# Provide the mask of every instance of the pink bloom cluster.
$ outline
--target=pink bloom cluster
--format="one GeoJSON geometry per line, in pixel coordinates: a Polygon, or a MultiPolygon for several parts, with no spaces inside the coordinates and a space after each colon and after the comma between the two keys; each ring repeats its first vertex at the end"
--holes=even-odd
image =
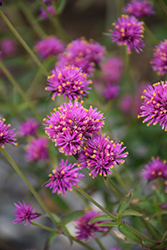
{"type": "Polygon", "coordinates": [[[93,109],[91,105],[88,110],[82,106],[82,102],[80,103],[75,100],[74,104],[70,101],[69,103],[65,103],[59,107],[59,112],[55,108],[55,112],[50,114],[52,115],[44,119],[45,125],[46,125],[45,130],[46,134],[52,139],[56,146],[59,146],[59,151],[68,155],[74,155],[79,152],[83,143],[86,138],[90,137],[100,131],[104,123],[103,121],[104,119],[103,115],[97,112],[97,108],[93,109]]]}
{"type": "MultiPolygon", "coordinates": [[[[47,5],[47,7],[46,5],[47,9],[51,16],[54,16],[55,14],[54,7],[51,5],[47,5]]],[[[43,18],[48,18],[48,15],[45,10],[41,7],[40,10],[40,17],[43,18]]]]}
{"type": "Polygon", "coordinates": [[[65,51],[60,55],[59,54],[59,59],[57,64],[56,66],[60,67],[72,65],[82,69],[84,73],[91,74],[94,70],[94,66],[99,63],[102,59],[105,53],[105,47],[101,46],[98,42],[94,42],[91,38],[89,42],[85,39],[84,38],[80,38],[80,39],[75,40],[68,44],[65,51]]]}
{"type": "Polygon", "coordinates": [[[40,160],[48,160],[49,158],[48,151],[47,147],[49,142],[48,139],[41,137],[39,137],[39,138],[31,140],[29,144],[27,145],[26,150],[26,157],[27,161],[31,161],[29,162],[40,160]]]}
{"type": "Polygon", "coordinates": [[[4,58],[12,56],[16,51],[16,46],[13,40],[9,38],[4,38],[1,42],[1,58],[4,58]]]}
{"type": "Polygon", "coordinates": [[[65,161],[65,163],[63,159],[60,164],[60,168],[58,170],[58,168],[52,171],[52,174],[49,174],[49,180],[43,185],[46,187],[50,187],[48,188],[53,189],[52,192],[52,193],[56,193],[54,192],[58,191],[58,194],[63,194],[64,196],[67,190],[72,191],[72,185],[76,186],[80,185],[79,184],[78,180],[85,176],[83,174],[78,172],[79,170],[79,168],[75,167],[76,163],[67,165],[68,164],[68,160],[65,161]]]}
{"type": "Polygon", "coordinates": [[[48,77],[48,87],[44,88],[47,90],[52,91],[52,97],[53,101],[54,99],[57,95],[63,95],[65,99],[66,95],[70,100],[81,98],[82,100],[82,96],[86,96],[87,93],[90,93],[86,90],[91,89],[87,86],[93,82],[91,80],[87,80],[87,74],[83,73],[81,69],[74,66],[64,66],[64,67],[60,69],[58,68],[54,68],[56,69],[52,71],[52,75],[48,77]]]}
{"type": "Polygon", "coordinates": [[[160,75],[164,75],[167,71],[167,40],[163,40],[165,41],[161,41],[159,45],[154,49],[154,55],[152,60],[151,61],[152,67],[154,71],[158,71],[159,76],[160,75]]]}
{"type": "Polygon", "coordinates": [[[143,35],[144,28],[143,26],[143,22],[141,22],[133,16],[122,15],[120,18],[118,18],[117,22],[113,23],[113,25],[115,29],[110,31],[113,37],[111,37],[112,41],[113,42],[117,42],[119,46],[120,45],[126,45],[127,47],[127,52],[130,53],[132,52],[132,49],[136,49],[135,50],[138,54],[141,50],[142,52],[142,47],[144,47],[144,44],[142,39],[143,35]]]}
{"type": "Polygon", "coordinates": [[[64,46],[63,42],[56,38],[58,37],[55,36],[49,36],[44,38],[40,41],[37,42],[34,48],[38,53],[41,57],[43,59],[44,59],[50,56],[56,56],[64,51],[64,46]]]}
{"type": "Polygon", "coordinates": [[[144,0],[132,0],[131,2],[127,4],[127,6],[123,9],[125,13],[132,15],[138,18],[145,16],[147,16],[154,15],[155,13],[153,9],[153,4],[148,1],[144,0]]]}
{"type": "Polygon", "coordinates": [[[38,123],[32,118],[33,119],[29,119],[25,122],[20,125],[19,130],[18,128],[21,137],[29,136],[33,136],[36,137],[36,132],[38,128],[41,125],[38,123]]]}
{"type": "Polygon", "coordinates": [[[9,129],[11,125],[9,123],[8,125],[4,124],[5,120],[6,119],[2,118],[4,119],[0,118],[0,145],[3,149],[4,148],[4,144],[8,144],[8,143],[16,145],[18,144],[14,141],[16,141],[16,138],[13,138],[16,136],[16,132],[15,134],[14,131],[16,129],[11,129],[11,130],[9,129]]]}

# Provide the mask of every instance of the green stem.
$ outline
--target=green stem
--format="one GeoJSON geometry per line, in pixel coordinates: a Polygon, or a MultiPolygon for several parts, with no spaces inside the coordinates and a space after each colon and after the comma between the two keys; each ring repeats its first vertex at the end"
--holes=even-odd
{"type": "Polygon", "coordinates": [[[27,180],[18,167],[12,159],[5,150],[1,147],[0,148],[0,149],[3,154],[6,158],[13,168],[21,178],[26,184],[31,192],[37,200],[41,205],[46,212],[57,227],[58,228],[60,229],[60,226],[59,225],[54,218],[54,217],[45,204],[37,193],[27,180]]]}
{"type": "Polygon", "coordinates": [[[152,42],[153,40],[156,45],[157,43],[158,45],[159,41],[155,36],[152,31],[148,28],[148,27],[144,22],[144,26],[147,33],[150,37],[152,40],[152,42]]]}
{"type": "Polygon", "coordinates": [[[131,230],[135,233],[139,235],[141,238],[146,240],[152,243],[153,243],[157,242],[149,238],[148,237],[141,233],[137,230],[132,227],[126,223],[124,222],[125,225],[131,230]]]}
{"type": "Polygon", "coordinates": [[[73,240],[82,246],[88,248],[86,249],[94,250],[96,250],[85,243],[79,240],[78,240],[74,237],[72,237],[72,241],[73,240]]]}
{"type": "Polygon", "coordinates": [[[163,236],[161,242],[162,243],[166,241],[167,239],[167,231],[166,231],[163,236]]]}
{"type": "Polygon", "coordinates": [[[38,23],[35,18],[31,11],[24,2],[24,0],[23,2],[22,0],[18,2],[18,4],[20,8],[24,14],[34,30],[38,35],[41,38],[45,37],[43,36],[47,36],[47,34],[45,32],[38,23]]]}
{"type": "Polygon", "coordinates": [[[126,187],[125,183],[119,174],[118,171],[113,168],[112,171],[118,182],[125,190],[128,194],[129,193],[129,189],[126,187]]]}
{"type": "Polygon", "coordinates": [[[36,109],[32,103],[27,97],[25,94],[25,93],[16,81],[8,70],[5,66],[1,60],[0,61],[0,68],[2,69],[6,76],[12,84],[20,94],[22,96],[23,100],[27,102],[30,108],[38,120],[41,121],[42,119],[42,117],[36,109]]]}
{"type": "Polygon", "coordinates": [[[58,233],[56,234],[60,234],[60,232],[58,230],[50,228],[40,224],[33,222],[30,223],[35,226],[36,226],[48,231],[58,233]]]}
{"type": "Polygon", "coordinates": [[[59,20],[58,21],[57,17],[53,17],[47,9],[46,5],[43,2],[43,0],[39,0],[40,3],[42,7],[46,12],[51,22],[56,29],[57,30],[57,34],[61,37],[60,38],[68,42],[72,41],[71,40],[69,36],[61,26],[59,20]]]}
{"type": "Polygon", "coordinates": [[[115,183],[109,178],[111,177],[107,177],[107,183],[108,181],[110,185],[116,190],[117,194],[119,194],[119,196],[124,197],[124,195],[119,189],[115,183]]]}
{"type": "Polygon", "coordinates": [[[101,250],[105,250],[105,249],[103,245],[98,238],[95,238],[95,240],[99,246],[101,250]]]}
{"type": "Polygon", "coordinates": [[[30,55],[34,61],[42,71],[45,76],[48,76],[49,74],[48,72],[42,64],[38,59],[34,53],[22,38],[19,34],[14,27],[3,13],[4,12],[0,11],[0,15],[4,21],[16,37],[23,46],[27,51],[30,55]]]}
{"type": "Polygon", "coordinates": [[[112,214],[109,212],[98,203],[90,196],[81,188],[78,186],[77,187],[73,187],[77,190],[91,202],[95,205],[106,214],[110,216],[112,219],[117,220],[117,217],[112,214]]]}
{"type": "Polygon", "coordinates": [[[167,14],[167,7],[165,3],[164,4],[163,0],[159,0],[161,6],[165,13],[167,14]]]}

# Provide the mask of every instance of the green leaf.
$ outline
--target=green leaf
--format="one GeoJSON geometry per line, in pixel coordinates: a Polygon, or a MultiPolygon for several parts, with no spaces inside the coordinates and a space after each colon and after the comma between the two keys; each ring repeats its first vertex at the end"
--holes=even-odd
{"type": "Polygon", "coordinates": [[[111,217],[107,215],[101,215],[96,217],[95,217],[89,221],[89,225],[90,224],[101,221],[105,221],[108,220],[106,221],[111,220],[111,217]]]}
{"type": "Polygon", "coordinates": [[[111,36],[111,33],[107,33],[103,32],[103,35],[108,36],[112,37],[111,36]]]}
{"type": "Polygon", "coordinates": [[[51,213],[57,223],[60,223],[61,221],[59,217],[55,214],[51,213]]]}
{"type": "Polygon", "coordinates": [[[61,0],[57,8],[57,12],[60,13],[62,12],[66,4],[66,0],[61,0]]]}
{"type": "Polygon", "coordinates": [[[78,218],[79,217],[80,217],[85,214],[83,210],[80,210],[73,212],[64,217],[61,222],[64,226],[65,225],[74,220],[78,218]]]}
{"type": "Polygon", "coordinates": [[[144,215],[138,212],[133,210],[126,210],[121,213],[121,217],[126,216],[136,216],[141,217],[144,215]]]}
{"type": "Polygon", "coordinates": [[[73,240],[72,237],[69,232],[67,228],[68,227],[62,226],[62,228],[66,236],[69,238],[71,245],[73,244],[73,240]]]}
{"type": "Polygon", "coordinates": [[[128,194],[122,198],[122,199],[118,207],[117,212],[118,213],[126,209],[126,206],[127,208],[130,203],[133,197],[133,190],[132,190],[128,193],[130,194],[128,194]]]}
{"type": "Polygon", "coordinates": [[[125,225],[124,224],[120,224],[118,227],[119,231],[123,234],[129,239],[133,241],[141,246],[145,249],[148,249],[149,250],[150,248],[144,244],[143,240],[142,239],[142,238],[132,231],[125,225]]]}
{"type": "Polygon", "coordinates": [[[119,225],[118,224],[118,222],[107,222],[103,223],[98,223],[95,225],[102,226],[110,226],[108,227],[113,226],[119,225]]]}
{"type": "Polygon", "coordinates": [[[48,237],[45,245],[44,250],[49,250],[50,248],[50,247],[55,239],[57,235],[57,233],[53,232],[51,233],[50,233],[48,237]]]}

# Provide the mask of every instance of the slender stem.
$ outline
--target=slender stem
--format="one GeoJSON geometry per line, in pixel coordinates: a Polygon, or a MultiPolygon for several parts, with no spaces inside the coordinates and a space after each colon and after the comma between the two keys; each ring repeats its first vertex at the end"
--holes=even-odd
{"type": "Polygon", "coordinates": [[[1,60],[0,61],[0,68],[2,69],[6,76],[12,84],[20,94],[22,96],[23,100],[27,102],[30,108],[38,120],[41,121],[42,119],[42,117],[36,109],[35,107],[25,94],[25,93],[14,78],[13,77],[6,67],[5,66],[1,60]]]}
{"type": "Polygon", "coordinates": [[[54,218],[54,217],[45,204],[37,193],[22,173],[18,167],[12,159],[5,150],[1,147],[0,148],[0,149],[3,154],[14,169],[21,178],[26,184],[31,192],[35,197],[38,201],[49,216],[50,218],[54,223],[57,227],[58,228],[60,228],[59,224],[57,222],[54,218]]]}
{"type": "Polygon", "coordinates": [[[0,9],[0,15],[4,21],[16,37],[23,46],[27,51],[30,55],[34,61],[42,71],[45,76],[48,76],[49,74],[48,72],[42,64],[38,59],[34,53],[27,44],[16,30],[14,27],[3,13],[0,9]]]}
{"type": "Polygon", "coordinates": [[[162,243],[166,241],[167,237],[167,231],[166,231],[163,236],[161,241],[162,243]]]}
{"type": "Polygon", "coordinates": [[[98,238],[95,238],[95,240],[99,246],[101,250],[105,250],[105,249],[103,245],[98,238]]]}
{"type": "Polygon", "coordinates": [[[69,36],[61,26],[59,20],[55,17],[53,17],[47,9],[46,5],[43,3],[43,0],[39,0],[40,3],[42,7],[46,12],[51,22],[56,29],[57,30],[57,34],[61,36],[59,37],[68,42],[72,41],[71,40],[69,36]]]}
{"type": "Polygon", "coordinates": [[[164,4],[163,0],[159,0],[160,4],[162,7],[162,8],[167,15],[167,7],[165,3],[164,4]]]}
{"type": "Polygon", "coordinates": [[[160,42],[159,41],[155,36],[152,31],[148,28],[148,27],[144,22],[144,26],[147,33],[150,37],[152,40],[152,42],[153,40],[155,44],[156,42],[156,44],[160,42]]]}
{"type": "Polygon", "coordinates": [[[48,231],[58,233],[56,234],[60,234],[60,232],[58,230],[50,228],[40,224],[33,222],[30,223],[35,226],[36,226],[48,231]]]}
{"type": "Polygon", "coordinates": [[[96,250],[85,243],[79,240],[78,240],[74,237],[72,237],[73,240],[79,244],[87,248],[87,249],[94,250],[96,250]]]}
{"type": "Polygon", "coordinates": [[[113,215],[104,208],[91,197],[81,188],[79,186],[75,187],[73,187],[77,190],[90,201],[105,213],[111,217],[112,219],[116,220],[117,218],[117,217],[113,215]]]}
{"type": "Polygon", "coordinates": [[[142,239],[144,239],[150,242],[154,243],[157,242],[149,238],[143,234],[141,233],[137,230],[132,227],[126,223],[124,222],[125,225],[131,230],[135,233],[142,237],[142,239]]]}
{"type": "Polygon", "coordinates": [[[34,30],[38,35],[41,39],[42,38],[47,35],[45,32],[38,23],[35,18],[31,11],[24,2],[24,0],[23,2],[22,0],[18,2],[18,4],[20,8],[24,14],[34,30]]]}
{"type": "Polygon", "coordinates": [[[112,171],[114,175],[119,183],[125,190],[128,194],[129,193],[129,189],[127,188],[125,183],[119,174],[118,171],[113,168],[112,171]]]}
{"type": "Polygon", "coordinates": [[[115,184],[108,176],[107,179],[107,180],[112,187],[114,187],[114,188],[118,194],[122,197],[124,197],[124,195],[115,184]]]}

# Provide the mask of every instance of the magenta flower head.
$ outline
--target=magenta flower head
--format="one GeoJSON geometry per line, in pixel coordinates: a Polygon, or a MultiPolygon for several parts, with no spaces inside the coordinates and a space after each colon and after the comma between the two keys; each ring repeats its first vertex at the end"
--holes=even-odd
{"type": "Polygon", "coordinates": [[[112,169],[114,165],[119,164],[123,164],[124,162],[123,158],[127,157],[127,152],[123,153],[123,152],[126,147],[122,147],[122,143],[110,141],[108,137],[106,139],[105,135],[97,134],[99,135],[94,135],[93,137],[88,139],[85,143],[85,146],[83,150],[79,153],[78,157],[79,161],[79,165],[82,169],[83,168],[87,167],[89,171],[90,169],[90,174],[88,174],[94,178],[99,174],[100,175],[105,176],[111,173],[110,169],[112,169]]]}
{"type": "Polygon", "coordinates": [[[31,207],[31,203],[30,202],[27,206],[23,200],[23,202],[22,204],[19,200],[19,205],[15,203],[13,204],[15,205],[17,209],[11,213],[14,213],[16,218],[13,222],[15,224],[22,223],[20,222],[25,221],[24,225],[28,224],[27,223],[28,221],[29,225],[31,225],[31,221],[37,219],[41,215],[36,211],[37,212],[33,212],[34,207],[31,207]]]}
{"type": "Polygon", "coordinates": [[[109,250],[122,250],[122,249],[117,247],[113,247],[109,250]]]}
{"type": "Polygon", "coordinates": [[[80,98],[82,99],[82,96],[86,96],[87,93],[90,93],[86,90],[91,89],[87,86],[93,82],[91,80],[87,80],[87,76],[86,74],[82,72],[81,68],[78,68],[74,66],[64,66],[62,69],[56,68],[52,71],[52,75],[48,77],[48,87],[44,88],[47,90],[52,91],[52,99],[54,100],[57,95],[59,95],[57,96],[63,95],[65,99],[66,95],[70,100],[74,100],[80,98]]]}
{"type": "Polygon", "coordinates": [[[23,137],[28,136],[32,136],[36,137],[36,132],[38,128],[41,125],[38,123],[33,119],[30,119],[28,120],[24,123],[21,124],[18,130],[19,130],[20,136],[23,137]]]}
{"type": "Polygon", "coordinates": [[[149,163],[145,165],[145,168],[142,173],[142,177],[150,181],[150,180],[155,179],[159,177],[163,178],[161,179],[166,179],[167,166],[166,161],[165,159],[164,161],[158,158],[152,158],[152,159],[149,163]]]}
{"type": "Polygon", "coordinates": [[[113,25],[115,29],[110,31],[113,37],[111,37],[112,41],[113,42],[117,42],[119,46],[120,45],[126,45],[127,47],[127,51],[129,54],[132,53],[132,49],[136,49],[135,50],[138,54],[141,50],[142,52],[142,47],[144,47],[144,44],[142,40],[144,28],[143,26],[143,22],[141,22],[133,16],[122,15],[120,18],[118,18],[117,22],[113,23],[113,25]]]}
{"type": "Polygon", "coordinates": [[[8,57],[13,55],[16,51],[16,46],[13,40],[9,38],[6,38],[2,40],[1,44],[2,58],[8,57]]]}
{"type": "Polygon", "coordinates": [[[141,107],[140,106],[141,112],[138,116],[138,118],[145,117],[145,118],[143,121],[143,123],[148,122],[147,125],[148,126],[152,125],[150,124],[156,125],[158,122],[162,127],[163,130],[164,128],[166,132],[167,130],[167,112],[166,108],[167,102],[167,81],[164,82],[163,81],[153,84],[153,86],[149,85],[148,86],[143,92],[143,95],[140,97],[145,100],[144,101],[141,107]]]}
{"type": "Polygon", "coordinates": [[[163,40],[165,41],[161,41],[159,45],[154,49],[154,56],[150,63],[152,64],[152,67],[154,71],[158,71],[158,75],[164,75],[167,71],[167,40],[163,40]]]}
{"type": "Polygon", "coordinates": [[[117,98],[119,93],[120,87],[120,86],[113,84],[107,84],[107,86],[104,90],[103,93],[103,97],[104,95],[105,99],[109,100],[110,99],[117,98]]]}
{"type": "Polygon", "coordinates": [[[40,41],[37,42],[34,48],[35,51],[40,55],[42,59],[44,59],[50,56],[56,56],[64,51],[64,46],[63,42],[56,38],[58,37],[55,36],[49,36],[44,38],[40,41]]]}
{"type": "Polygon", "coordinates": [[[72,191],[72,185],[77,186],[79,185],[79,180],[84,176],[83,174],[78,172],[79,170],[79,168],[74,166],[76,166],[76,163],[68,165],[68,160],[65,161],[65,163],[63,159],[60,164],[60,168],[58,170],[58,168],[52,171],[52,174],[49,174],[49,179],[44,185],[45,187],[49,187],[49,189],[52,189],[52,193],[54,193],[58,192],[58,194],[60,194],[65,195],[65,194],[67,190],[72,191]]]}
{"type": "Polygon", "coordinates": [[[27,145],[26,150],[26,157],[27,161],[31,161],[29,162],[40,160],[46,160],[46,162],[49,158],[48,152],[48,148],[47,147],[49,142],[48,139],[42,137],[35,139],[31,140],[29,144],[27,145]]]}
{"type": "Polygon", "coordinates": [[[93,210],[90,210],[88,213],[76,220],[75,219],[76,225],[77,226],[75,226],[77,230],[76,234],[78,235],[75,237],[79,240],[83,240],[88,241],[91,235],[94,238],[96,238],[95,232],[99,232],[101,231],[103,232],[108,230],[108,227],[105,226],[105,227],[100,226],[100,224],[97,224],[101,222],[101,223],[105,221],[96,222],[91,224],[89,224],[90,220],[91,220],[95,217],[100,215],[102,214],[93,210]]]}
{"type": "Polygon", "coordinates": [[[155,13],[153,9],[153,4],[148,1],[142,0],[144,1],[140,0],[132,0],[131,2],[127,4],[127,6],[123,9],[125,13],[130,14],[128,15],[132,15],[138,18],[145,16],[147,16],[154,15],[155,13]]]}
{"type": "Polygon", "coordinates": [[[103,76],[103,80],[108,83],[112,83],[116,84],[120,79],[122,73],[123,67],[123,62],[121,58],[117,57],[110,57],[101,67],[103,76]]]}
{"type": "MultiPolygon", "coordinates": [[[[53,16],[55,15],[54,8],[52,5],[48,5],[49,6],[46,6],[48,11],[52,17],[53,16]]],[[[42,18],[48,18],[48,15],[45,10],[41,7],[40,10],[41,11],[40,16],[42,18]]]]}
{"type": "Polygon", "coordinates": [[[6,119],[2,118],[4,119],[0,118],[0,145],[3,149],[5,147],[4,144],[8,144],[9,143],[15,145],[17,145],[16,141],[15,143],[16,139],[17,138],[13,138],[16,136],[16,132],[15,134],[14,131],[16,129],[13,129],[9,130],[9,129],[11,125],[9,123],[8,125],[4,124],[5,120],[6,119]]]}
{"type": "Polygon", "coordinates": [[[52,112],[50,117],[44,118],[45,126],[45,132],[54,143],[55,141],[55,146],[59,146],[59,151],[68,155],[74,155],[80,151],[82,145],[85,138],[91,136],[96,133],[100,131],[104,123],[103,121],[104,119],[102,114],[95,109],[91,107],[87,111],[82,105],[83,102],[80,103],[75,100],[74,104],[70,101],[69,103],[65,103],[58,108],[59,112],[55,109],[53,114],[52,112]]]}
{"type": "Polygon", "coordinates": [[[94,66],[99,63],[102,60],[105,53],[105,47],[101,46],[98,42],[93,42],[95,41],[91,40],[89,42],[85,39],[84,38],[80,38],[80,39],[75,40],[68,44],[66,49],[63,53],[59,55],[59,59],[57,64],[56,66],[60,67],[72,65],[82,69],[84,73],[91,74],[94,70],[94,66]]]}

